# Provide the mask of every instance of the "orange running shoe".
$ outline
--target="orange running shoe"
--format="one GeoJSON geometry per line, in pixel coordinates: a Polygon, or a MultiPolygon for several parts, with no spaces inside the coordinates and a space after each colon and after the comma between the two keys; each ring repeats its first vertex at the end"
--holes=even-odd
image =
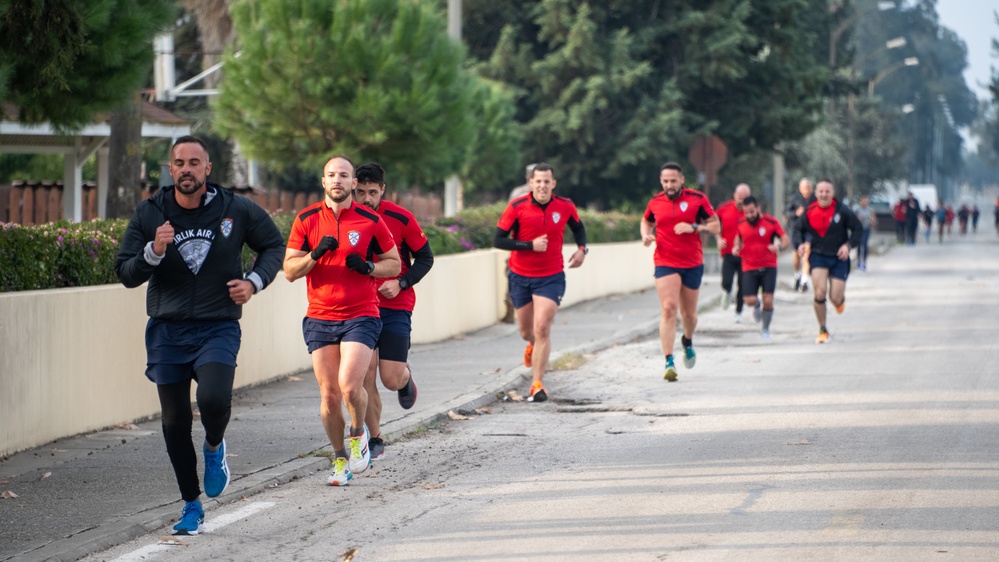
{"type": "Polygon", "coordinates": [[[830,336],[827,330],[822,329],[816,339],[816,344],[822,344],[827,342],[830,336]]]}
{"type": "Polygon", "coordinates": [[[534,348],[532,343],[528,343],[525,349],[523,359],[523,363],[525,367],[532,367],[532,357],[534,348]]]}
{"type": "Polygon", "coordinates": [[[840,305],[835,305],[835,310],[837,314],[841,314],[844,312],[845,308],[845,299],[844,301],[839,304],[840,305]]]}
{"type": "Polygon", "coordinates": [[[543,402],[547,400],[547,394],[545,390],[540,382],[534,382],[530,388],[530,392],[529,401],[536,402],[543,402]]]}

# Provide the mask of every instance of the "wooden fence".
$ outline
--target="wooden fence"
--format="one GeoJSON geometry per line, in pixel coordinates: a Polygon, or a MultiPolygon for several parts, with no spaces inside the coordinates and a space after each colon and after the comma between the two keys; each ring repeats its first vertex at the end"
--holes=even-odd
{"type": "MultiPolygon", "coordinates": [[[[61,182],[28,182],[18,181],[8,185],[0,185],[0,221],[25,225],[43,224],[63,219],[63,186],[61,182]]],[[[271,191],[255,188],[236,188],[234,192],[247,196],[271,213],[288,211],[294,212],[319,201],[322,195],[318,192],[301,192],[271,191]]],[[[392,192],[386,194],[386,199],[399,204],[408,209],[422,222],[443,216],[443,203],[439,195],[414,192],[392,192]]],[[[98,194],[95,182],[84,182],[82,192],[82,215],[84,222],[98,217],[98,194]]],[[[142,200],[156,191],[142,188],[142,200]]]]}

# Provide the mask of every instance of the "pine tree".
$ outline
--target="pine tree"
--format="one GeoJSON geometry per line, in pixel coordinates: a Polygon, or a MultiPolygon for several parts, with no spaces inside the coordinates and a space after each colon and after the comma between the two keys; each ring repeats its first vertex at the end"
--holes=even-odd
{"type": "Polygon", "coordinates": [[[148,79],[153,57],[151,42],[156,32],[169,24],[174,10],[173,2],[166,0],[0,0],[0,99],[18,106],[20,122],[31,124],[49,122],[59,129],[74,129],[91,122],[96,114],[123,106],[148,79]]]}
{"type": "Polygon", "coordinates": [[[297,1],[249,0],[233,5],[231,11],[238,41],[239,56],[229,51],[216,105],[216,128],[238,139],[247,154],[275,168],[304,167],[318,174],[329,155],[342,152],[358,163],[375,159],[385,164],[395,185],[430,185],[461,169],[476,138],[478,84],[464,67],[462,47],[447,37],[444,19],[427,5],[413,0],[297,1]]]}

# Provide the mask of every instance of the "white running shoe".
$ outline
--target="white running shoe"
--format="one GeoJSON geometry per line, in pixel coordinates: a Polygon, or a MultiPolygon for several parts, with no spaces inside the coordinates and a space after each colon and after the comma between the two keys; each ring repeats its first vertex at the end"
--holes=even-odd
{"type": "Polygon", "coordinates": [[[368,428],[365,424],[361,435],[355,437],[351,436],[347,440],[349,459],[348,466],[350,471],[354,473],[362,473],[369,467],[370,463],[369,436],[368,428]]]}
{"type": "Polygon", "coordinates": [[[327,485],[332,486],[345,486],[352,479],[353,475],[348,465],[349,463],[347,459],[338,456],[333,462],[333,469],[327,479],[327,485]]]}
{"type": "Polygon", "coordinates": [[[771,342],[772,338],[768,329],[762,329],[761,332],[761,337],[763,341],[767,342],[771,342]]]}
{"type": "Polygon", "coordinates": [[[734,317],[734,321],[737,325],[742,323],[742,316],[740,312],[735,312],[734,317]]]}

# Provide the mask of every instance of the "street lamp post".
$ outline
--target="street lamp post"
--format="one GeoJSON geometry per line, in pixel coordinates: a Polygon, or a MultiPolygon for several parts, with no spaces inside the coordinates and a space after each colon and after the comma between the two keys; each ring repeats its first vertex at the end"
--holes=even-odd
{"type": "Polygon", "coordinates": [[[907,57],[902,61],[891,66],[877,73],[868,83],[868,93],[869,97],[873,97],[876,85],[887,76],[900,69],[909,66],[915,66],[919,65],[919,61],[918,57],[907,57]]]}

